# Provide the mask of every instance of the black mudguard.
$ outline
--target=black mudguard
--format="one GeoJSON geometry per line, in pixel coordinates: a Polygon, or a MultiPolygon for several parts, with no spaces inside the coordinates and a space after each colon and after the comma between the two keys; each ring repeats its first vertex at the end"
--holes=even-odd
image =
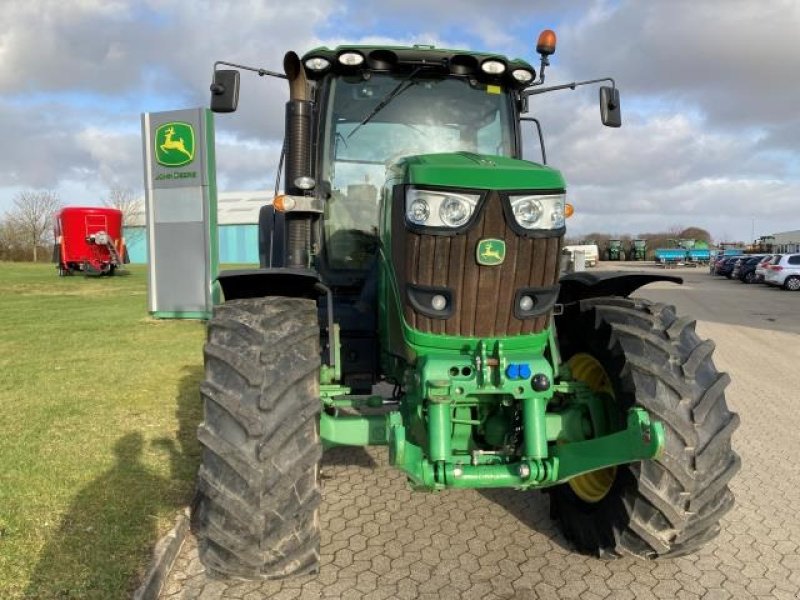
{"type": "Polygon", "coordinates": [[[642,286],[658,281],[666,281],[682,285],[683,281],[681,277],[657,274],[639,273],[633,273],[622,271],[607,271],[596,273],[584,271],[565,275],[560,280],[560,290],[557,302],[563,305],[573,304],[588,298],[608,296],[615,296],[626,297],[642,286]]]}
{"type": "Polygon", "coordinates": [[[302,297],[316,300],[326,291],[320,287],[321,282],[318,272],[306,269],[278,268],[263,268],[257,269],[223,271],[217,278],[220,284],[226,301],[237,299],[273,296],[302,297]]]}
{"type": "Polygon", "coordinates": [[[259,235],[259,260],[261,268],[276,268],[284,266],[286,253],[285,242],[285,213],[276,212],[272,205],[265,205],[260,208],[258,229],[259,235]]]}

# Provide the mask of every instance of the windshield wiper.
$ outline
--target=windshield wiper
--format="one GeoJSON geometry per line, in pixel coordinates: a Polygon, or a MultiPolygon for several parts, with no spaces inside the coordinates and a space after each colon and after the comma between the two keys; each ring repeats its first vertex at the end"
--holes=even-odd
{"type": "Polygon", "coordinates": [[[412,80],[423,67],[417,67],[405,78],[396,85],[374,108],[348,135],[346,139],[350,139],[361,127],[369,122],[395,98],[417,83],[412,80]]]}

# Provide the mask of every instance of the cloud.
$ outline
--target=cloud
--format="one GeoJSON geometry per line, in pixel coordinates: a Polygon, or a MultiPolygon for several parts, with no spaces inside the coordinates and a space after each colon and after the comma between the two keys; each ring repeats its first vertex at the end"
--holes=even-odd
{"type": "Polygon", "coordinates": [[[668,2],[639,2],[624,0],[619,2],[600,4],[582,19],[561,29],[559,54],[568,64],[581,64],[591,72],[613,72],[624,91],[638,95],[657,95],[680,111],[697,108],[703,112],[710,124],[741,127],[777,127],[787,118],[795,118],[800,100],[800,86],[794,76],[800,69],[800,4],[792,0],[775,0],[764,3],[754,3],[747,0],[679,0],[668,2]]]}
{"type": "MultiPolygon", "coordinates": [[[[213,61],[221,59],[280,71],[284,52],[342,43],[433,44],[509,53],[538,63],[532,52],[538,30],[554,28],[560,41],[546,80],[551,84],[612,74],[622,91],[623,129],[611,130],[600,126],[596,87],[532,97],[532,113],[542,120],[550,163],[563,171],[579,211],[569,225],[576,230],[604,226],[621,233],[660,229],[679,221],[747,238],[753,219],[778,229],[796,228],[792,206],[800,190],[800,157],[798,153],[800,86],[793,77],[800,67],[800,4],[790,0],[756,4],[744,0],[652,2],[625,0],[553,3],[542,0],[506,0],[500,4],[464,0],[457,5],[419,0],[386,0],[379,5],[357,1],[309,0],[299,3],[270,1],[114,0],[5,0],[0,15],[0,128],[6,141],[0,148],[0,212],[16,189],[54,187],[77,199],[99,197],[106,185],[143,186],[139,113],[206,105],[213,61]]],[[[286,82],[243,73],[239,112],[216,117],[218,171],[221,189],[271,189],[280,152],[287,89],[286,82]]],[[[538,160],[538,142],[528,124],[524,125],[526,155],[538,160]]]]}

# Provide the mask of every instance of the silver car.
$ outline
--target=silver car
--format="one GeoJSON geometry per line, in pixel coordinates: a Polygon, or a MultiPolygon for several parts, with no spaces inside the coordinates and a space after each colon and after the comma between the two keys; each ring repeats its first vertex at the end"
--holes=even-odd
{"type": "Polygon", "coordinates": [[[782,287],[785,289],[793,291],[800,291],[800,253],[779,255],[768,265],[768,269],[765,274],[765,278],[764,282],[770,285],[782,287]]]}

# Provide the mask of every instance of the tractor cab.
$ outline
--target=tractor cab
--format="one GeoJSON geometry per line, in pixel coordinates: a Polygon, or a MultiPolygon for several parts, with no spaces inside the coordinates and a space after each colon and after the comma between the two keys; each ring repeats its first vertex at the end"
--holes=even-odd
{"type": "MultiPolygon", "coordinates": [[[[512,157],[519,155],[516,93],[522,84],[510,74],[503,79],[480,72],[480,56],[424,48],[389,51],[385,49],[348,47],[329,51],[323,49],[310,52],[304,59],[306,65],[328,64],[327,72],[318,80],[316,94],[320,108],[317,177],[327,196],[324,219],[324,267],[331,270],[368,270],[375,256],[381,193],[393,164],[408,156],[463,152],[481,155],[512,157]],[[349,61],[362,60],[365,68],[360,69],[340,64],[342,55],[349,61]],[[375,59],[375,55],[383,57],[384,63],[375,59]]],[[[533,75],[529,64],[511,63],[518,77],[530,80],[533,75]]],[[[508,68],[495,57],[491,63],[508,68]]]]}

